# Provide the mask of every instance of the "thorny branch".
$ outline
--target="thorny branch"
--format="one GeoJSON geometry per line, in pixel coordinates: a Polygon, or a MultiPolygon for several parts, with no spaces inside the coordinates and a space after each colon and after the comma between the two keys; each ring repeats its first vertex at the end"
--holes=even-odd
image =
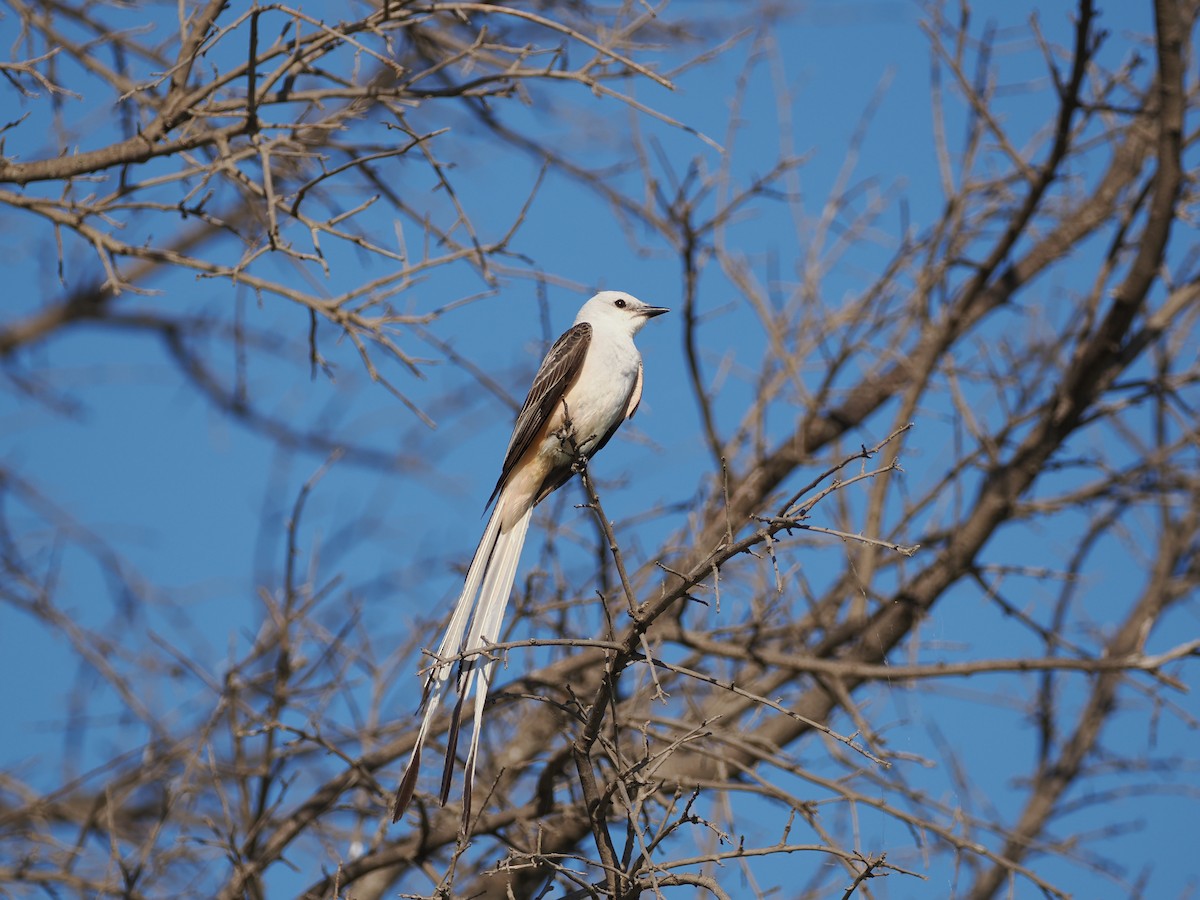
{"type": "Polygon", "coordinates": [[[0,890],[86,897],[268,897],[286,868],[304,896],[659,897],[774,895],[769,859],[788,857],[795,897],[886,896],[911,879],[952,871],[958,896],[1069,895],[1098,880],[1132,896],[1155,861],[1109,839],[1129,824],[1128,797],[1188,789],[1171,778],[1198,765],[1170,736],[1198,726],[1187,692],[1200,644],[1176,632],[1200,590],[1199,273],[1183,233],[1196,208],[1194,1],[1154,0],[1154,29],[1132,44],[1090,0],[1078,0],[1068,24],[1043,9],[1016,37],[982,23],[968,4],[929,4],[925,15],[939,208],[912,203],[898,171],[860,173],[878,136],[873,118],[891,101],[885,77],[845,148],[799,127],[792,61],[765,6],[706,29],[657,4],[412,2],[349,5],[332,16],[289,5],[8,2],[15,38],[0,73],[15,110],[0,125],[0,199],[42,281],[0,320],[0,373],[20,407],[80,418],[87,390],[65,388],[52,364],[74,332],[159,342],[185,385],[279,451],[332,459],[264,529],[251,617],[223,653],[190,638],[196,602],[141,575],[119,529],[97,526],[5,455],[0,466],[0,601],[67,650],[78,672],[57,718],[61,756],[0,772],[0,890]],[[524,278],[555,288],[580,286],[532,257],[523,232],[545,197],[567,185],[588,216],[615,216],[635,250],[680,272],[680,366],[647,360],[648,448],[625,481],[620,445],[581,469],[579,514],[564,489],[547,507],[496,656],[508,681],[493,690],[478,780],[484,796],[469,842],[459,836],[459,814],[419,794],[403,827],[385,825],[392,776],[411,748],[409,685],[461,546],[428,547],[408,532],[411,510],[321,511],[342,469],[369,467],[443,495],[441,456],[475,442],[485,403],[503,407],[518,379],[469,353],[450,313],[492,302],[524,278]],[[270,379],[344,390],[349,368],[395,393],[414,429],[382,448],[341,433],[343,394],[318,413],[275,402],[270,379]],[[699,134],[664,98],[704,67],[738,61],[721,148],[701,136],[682,156],[671,136],[699,134]],[[514,184],[522,155],[535,173],[503,215],[483,206],[467,170],[480,162],[514,184]],[[1006,757],[981,756],[955,732],[967,706],[994,717],[1006,757]],[[355,549],[383,534],[401,575],[364,573],[355,549]],[[808,161],[833,151],[842,165],[826,196],[814,196],[808,161]],[[761,96],[773,89],[777,121],[761,130],[761,96]],[[1097,830],[1071,829],[1069,812],[1094,811],[1097,830]],[[761,165],[762,133],[780,134],[776,158],[761,165]],[[81,595],[80,560],[105,586],[81,595]],[[415,382],[433,370],[461,378],[437,387],[415,382]],[[1007,815],[982,797],[1005,790],[1007,815]],[[412,629],[398,607],[428,614],[412,629]]]}

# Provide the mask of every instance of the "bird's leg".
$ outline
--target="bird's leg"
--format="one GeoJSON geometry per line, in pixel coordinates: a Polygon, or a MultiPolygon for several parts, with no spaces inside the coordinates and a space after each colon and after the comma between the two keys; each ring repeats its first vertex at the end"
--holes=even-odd
{"type": "Polygon", "coordinates": [[[574,474],[586,473],[587,469],[588,456],[582,452],[577,452],[574,456],[571,467],[574,474]]]}
{"type": "Polygon", "coordinates": [[[553,433],[559,440],[564,453],[572,459],[571,469],[573,473],[577,474],[585,470],[589,455],[583,447],[595,440],[596,435],[591,435],[582,441],[578,440],[565,398],[563,402],[564,417],[562,426],[553,433]]]}
{"type": "Polygon", "coordinates": [[[573,456],[577,454],[578,450],[574,427],[567,402],[563,398],[562,403],[564,416],[560,427],[552,433],[560,442],[565,452],[573,456]]]}

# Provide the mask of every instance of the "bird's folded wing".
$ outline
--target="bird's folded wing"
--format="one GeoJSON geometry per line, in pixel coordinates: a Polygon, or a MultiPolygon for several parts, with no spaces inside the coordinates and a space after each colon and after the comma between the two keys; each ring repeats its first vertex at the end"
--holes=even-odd
{"type": "Polygon", "coordinates": [[[488,500],[488,507],[495,500],[523,457],[538,437],[544,425],[581,373],[592,334],[592,326],[585,322],[574,325],[556,341],[538,370],[516,422],[496,486],[488,500]]]}

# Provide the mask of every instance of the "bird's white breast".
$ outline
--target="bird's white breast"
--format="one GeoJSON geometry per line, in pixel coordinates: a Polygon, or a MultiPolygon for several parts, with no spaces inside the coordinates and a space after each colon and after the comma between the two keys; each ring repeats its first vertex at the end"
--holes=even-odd
{"type": "Polygon", "coordinates": [[[565,398],[577,439],[582,443],[588,440],[598,440],[625,416],[629,396],[636,382],[641,357],[631,338],[625,335],[605,335],[598,333],[593,338],[588,350],[580,377],[567,393],[565,398]]]}

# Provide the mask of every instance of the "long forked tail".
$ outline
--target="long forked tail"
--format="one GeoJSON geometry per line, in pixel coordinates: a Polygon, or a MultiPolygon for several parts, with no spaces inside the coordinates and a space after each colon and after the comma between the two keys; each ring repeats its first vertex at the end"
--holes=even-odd
{"type": "Polygon", "coordinates": [[[415,792],[423,747],[453,673],[457,697],[449,725],[439,803],[444,805],[448,797],[456,753],[463,704],[474,682],[475,690],[472,734],[466,764],[463,794],[463,829],[466,830],[470,816],[473,786],[484,709],[495,659],[480,651],[498,640],[505,610],[509,601],[519,559],[532,513],[531,507],[505,531],[502,527],[504,516],[502,502],[492,513],[468,571],[463,589],[457,601],[424,685],[420,709],[423,715],[415,744],[399,788],[393,809],[392,821],[396,822],[403,815],[415,792]]]}

